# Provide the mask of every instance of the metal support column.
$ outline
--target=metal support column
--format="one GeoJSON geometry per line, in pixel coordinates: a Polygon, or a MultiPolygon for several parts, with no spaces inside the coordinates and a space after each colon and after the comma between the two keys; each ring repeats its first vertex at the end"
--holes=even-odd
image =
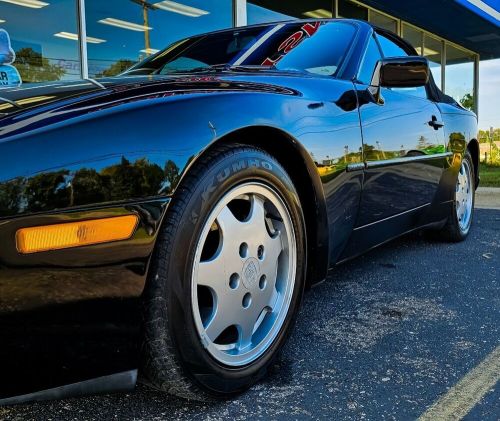
{"type": "Polygon", "coordinates": [[[85,0],[76,0],[77,2],[78,43],[79,45],[80,67],[80,75],[82,79],[88,78],[88,60],[87,53],[86,32],[85,9],[85,0]]]}
{"type": "Polygon", "coordinates": [[[479,54],[475,54],[474,65],[474,79],[473,88],[474,108],[474,112],[478,115],[479,106],[478,102],[479,98],[479,68],[480,58],[479,54]]]}
{"type": "Polygon", "coordinates": [[[233,26],[238,27],[247,25],[247,1],[245,0],[233,0],[233,26]]]}

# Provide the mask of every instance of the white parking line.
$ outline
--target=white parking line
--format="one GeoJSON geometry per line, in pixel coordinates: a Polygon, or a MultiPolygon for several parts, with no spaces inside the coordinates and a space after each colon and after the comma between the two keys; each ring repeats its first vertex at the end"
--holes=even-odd
{"type": "Polygon", "coordinates": [[[500,346],[498,346],[478,365],[472,369],[455,385],[444,395],[439,399],[419,417],[418,421],[451,420],[456,420],[461,419],[493,388],[500,378],[500,346]]]}

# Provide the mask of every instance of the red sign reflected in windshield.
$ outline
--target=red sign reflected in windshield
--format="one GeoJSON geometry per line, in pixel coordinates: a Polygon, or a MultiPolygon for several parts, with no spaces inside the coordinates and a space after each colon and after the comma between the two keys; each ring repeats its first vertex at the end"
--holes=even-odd
{"type": "Polygon", "coordinates": [[[287,38],[279,45],[278,49],[275,54],[271,57],[267,57],[262,63],[263,66],[271,66],[275,65],[289,52],[302,42],[303,40],[312,36],[316,33],[320,26],[322,22],[313,22],[305,24],[296,32],[291,35],[287,38]]]}

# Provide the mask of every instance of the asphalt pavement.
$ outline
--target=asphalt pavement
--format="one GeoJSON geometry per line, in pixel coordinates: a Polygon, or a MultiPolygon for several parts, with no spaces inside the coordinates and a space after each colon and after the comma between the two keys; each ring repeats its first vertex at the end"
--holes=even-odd
{"type": "MultiPolygon", "coordinates": [[[[248,392],[233,400],[208,404],[189,402],[159,393],[140,386],[132,393],[68,399],[61,401],[45,402],[0,409],[0,419],[10,420],[103,419],[135,420],[186,419],[214,420],[235,419],[371,419],[416,419],[479,365],[490,356],[489,379],[498,379],[499,362],[497,356],[491,367],[491,356],[500,343],[500,209],[477,209],[475,222],[468,240],[455,245],[427,240],[421,233],[410,234],[332,270],[327,281],[307,293],[293,334],[269,378],[256,385],[248,392]]],[[[493,385],[474,401],[465,420],[500,420],[500,389],[493,385]]]]}

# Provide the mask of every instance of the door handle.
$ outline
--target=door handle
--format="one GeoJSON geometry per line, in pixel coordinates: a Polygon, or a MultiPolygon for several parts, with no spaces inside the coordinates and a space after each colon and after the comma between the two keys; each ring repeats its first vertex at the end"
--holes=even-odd
{"type": "Polygon", "coordinates": [[[436,116],[433,115],[431,121],[428,122],[429,126],[433,127],[436,130],[443,127],[444,126],[444,122],[437,120],[436,116]]]}

